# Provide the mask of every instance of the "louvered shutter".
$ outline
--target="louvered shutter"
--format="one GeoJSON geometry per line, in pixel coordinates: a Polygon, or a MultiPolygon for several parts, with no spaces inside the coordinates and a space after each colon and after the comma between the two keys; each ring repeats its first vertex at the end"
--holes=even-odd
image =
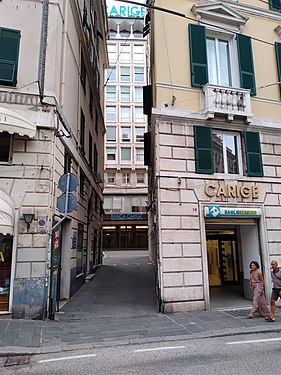
{"type": "Polygon", "coordinates": [[[257,177],[262,177],[263,175],[263,171],[262,158],[260,142],[260,136],[259,132],[256,132],[244,131],[244,137],[246,154],[247,168],[247,174],[248,176],[257,177]]]}
{"type": "Polygon", "coordinates": [[[249,89],[251,90],[251,95],[256,95],[256,87],[254,69],[251,38],[245,35],[237,34],[237,41],[238,53],[240,73],[240,79],[242,88],[249,89]]]}
{"type": "Polygon", "coordinates": [[[16,30],[8,29],[4,28],[0,28],[0,84],[4,85],[15,86],[17,82],[18,58],[19,51],[20,31],[16,30]]]}
{"type": "Polygon", "coordinates": [[[189,31],[190,57],[191,71],[191,80],[192,86],[197,87],[203,87],[208,81],[207,51],[206,44],[205,27],[200,25],[190,24],[188,25],[189,31]]]}
{"type": "MultiPolygon", "coordinates": [[[[277,63],[278,77],[278,81],[281,82],[281,43],[280,42],[276,42],[275,44],[276,56],[277,63]]],[[[279,84],[280,92],[280,96],[281,94],[281,83],[279,84]]]]}
{"type": "Polygon", "coordinates": [[[213,154],[212,135],[211,128],[203,126],[194,126],[194,132],[195,154],[195,159],[196,173],[203,173],[212,174],[214,173],[213,158],[213,154]]]}

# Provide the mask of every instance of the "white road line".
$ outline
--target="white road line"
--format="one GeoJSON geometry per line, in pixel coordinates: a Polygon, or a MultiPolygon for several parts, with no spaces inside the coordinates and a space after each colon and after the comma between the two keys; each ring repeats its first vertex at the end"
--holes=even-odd
{"type": "Polygon", "coordinates": [[[185,348],[185,346],[174,346],[172,347],[162,347],[146,349],[142,349],[134,350],[135,353],[140,352],[144,352],[165,350],[169,350],[180,349],[185,348]]]}
{"type": "Polygon", "coordinates": [[[252,340],[242,341],[232,342],[228,342],[225,344],[230,345],[237,345],[242,344],[255,343],[264,342],[277,341],[281,341],[281,338],[273,338],[271,339],[266,339],[252,340]]]}
{"type": "Polygon", "coordinates": [[[94,357],[97,355],[95,354],[90,354],[86,355],[81,355],[65,357],[54,358],[43,360],[38,361],[38,363],[44,363],[49,362],[62,361],[74,359],[78,359],[85,358],[94,357]]]}

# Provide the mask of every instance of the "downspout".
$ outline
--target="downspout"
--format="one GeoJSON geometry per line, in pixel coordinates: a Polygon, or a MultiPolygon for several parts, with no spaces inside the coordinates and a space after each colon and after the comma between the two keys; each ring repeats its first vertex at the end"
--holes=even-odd
{"type": "Polygon", "coordinates": [[[65,71],[66,51],[67,30],[67,0],[64,0],[63,5],[63,27],[62,32],[61,53],[60,74],[60,83],[59,100],[59,104],[63,109],[64,102],[65,82],[65,71]]]}
{"type": "Polygon", "coordinates": [[[41,26],[40,47],[39,54],[38,75],[38,85],[39,91],[40,103],[42,103],[44,96],[45,77],[46,55],[47,43],[48,27],[49,5],[49,0],[43,0],[42,3],[42,13],[41,26]]]}

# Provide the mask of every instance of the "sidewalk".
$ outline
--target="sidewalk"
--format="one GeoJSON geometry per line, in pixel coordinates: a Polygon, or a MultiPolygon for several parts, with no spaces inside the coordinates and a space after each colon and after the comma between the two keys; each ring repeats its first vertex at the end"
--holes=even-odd
{"type": "Polygon", "coordinates": [[[0,348],[1,356],[16,354],[30,354],[52,352],[75,349],[154,342],[159,342],[207,337],[281,331],[281,311],[277,307],[277,320],[273,323],[267,323],[261,316],[250,320],[246,316],[248,309],[217,310],[168,314],[158,313],[152,267],[147,256],[142,252],[135,252],[128,258],[117,252],[105,258],[105,265],[98,270],[96,275],[90,282],[86,283],[56,315],[56,321],[36,321],[0,319],[0,348]]]}

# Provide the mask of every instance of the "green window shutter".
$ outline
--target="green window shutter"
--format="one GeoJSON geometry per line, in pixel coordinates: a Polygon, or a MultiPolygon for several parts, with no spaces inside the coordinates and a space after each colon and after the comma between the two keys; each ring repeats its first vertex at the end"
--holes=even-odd
{"type": "Polygon", "coordinates": [[[212,132],[211,128],[203,126],[194,126],[194,132],[195,154],[195,159],[196,173],[203,173],[212,174],[214,173],[213,158],[212,132]]]}
{"type": "Polygon", "coordinates": [[[17,82],[18,59],[19,49],[20,35],[20,31],[16,30],[8,29],[4,28],[0,28],[0,84],[4,85],[15,86],[17,82]]]}
{"type": "Polygon", "coordinates": [[[240,72],[240,79],[242,88],[249,89],[251,90],[251,95],[256,95],[256,87],[254,69],[251,38],[245,35],[237,34],[237,41],[238,53],[240,72]]]}
{"type": "Polygon", "coordinates": [[[207,51],[206,44],[205,27],[203,26],[192,24],[188,24],[189,32],[190,55],[191,73],[191,78],[192,86],[197,87],[203,87],[208,81],[207,51]]]}
{"type": "Polygon", "coordinates": [[[244,131],[244,137],[246,154],[247,166],[247,175],[249,176],[256,177],[254,176],[262,177],[263,175],[263,169],[261,149],[260,142],[260,134],[257,132],[244,131]]]}
{"type": "Polygon", "coordinates": [[[269,3],[270,9],[273,10],[281,12],[281,0],[270,0],[269,3]]]}
{"type": "MultiPolygon", "coordinates": [[[[277,63],[278,77],[278,81],[281,82],[281,44],[280,42],[276,42],[275,44],[276,56],[277,63]]],[[[280,96],[281,94],[281,84],[279,84],[280,92],[280,96]]]]}

